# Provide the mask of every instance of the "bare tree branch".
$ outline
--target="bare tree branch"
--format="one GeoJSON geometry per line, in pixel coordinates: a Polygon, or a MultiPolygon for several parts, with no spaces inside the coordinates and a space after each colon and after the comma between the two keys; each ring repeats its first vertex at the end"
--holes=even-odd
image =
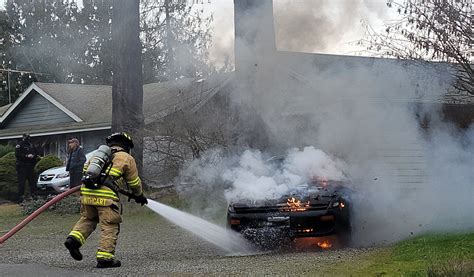
{"type": "Polygon", "coordinates": [[[396,9],[400,16],[399,19],[386,24],[384,32],[377,32],[367,24],[366,29],[367,37],[359,41],[359,45],[365,45],[368,51],[373,54],[385,57],[394,57],[402,59],[450,62],[455,69],[454,74],[455,80],[453,87],[474,97],[474,71],[472,67],[474,57],[472,49],[473,45],[473,5],[471,0],[403,0],[403,2],[397,2],[393,0],[388,0],[387,5],[396,9]]]}

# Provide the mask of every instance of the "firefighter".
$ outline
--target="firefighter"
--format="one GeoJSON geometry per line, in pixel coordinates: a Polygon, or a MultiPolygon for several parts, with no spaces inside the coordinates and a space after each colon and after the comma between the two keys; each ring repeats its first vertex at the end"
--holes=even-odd
{"type": "Polygon", "coordinates": [[[18,181],[18,199],[17,199],[19,203],[23,201],[24,194],[25,188],[25,182],[28,181],[31,197],[36,198],[36,177],[34,172],[34,168],[36,163],[39,156],[36,149],[31,142],[30,135],[25,133],[22,137],[22,139],[16,146],[15,150],[16,162],[16,166],[18,181]]]}
{"type": "MultiPolygon", "coordinates": [[[[120,210],[120,202],[118,192],[106,182],[98,185],[97,189],[88,188],[83,184],[81,187],[81,216],[79,220],[73,228],[66,240],[65,245],[72,257],[76,260],[82,260],[82,255],[79,249],[85,242],[89,236],[95,229],[97,224],[100,223],[100,240],[96,256],[98,268],[121,267],[121,262],[115,258],[115,249],[118,236],[120,229],[119,225],[122,221],[120,210]]],[[[138,175],[136,164],[134,159],[130,154],[130,150],[134,147],[131,137],[125,132],[111,134],[106,139],[106,143],[112,150],[112,162],[106,172],[108,172],[108,180],[112,180],[114,184],[122,190],[129,190],[135,197],[135,201],[143,206],[148,203],[146,198],[143,194],[141,181],[138,175]]],[[[86,163],[85,170],[86,172],[89,163],[86,163]]]]}

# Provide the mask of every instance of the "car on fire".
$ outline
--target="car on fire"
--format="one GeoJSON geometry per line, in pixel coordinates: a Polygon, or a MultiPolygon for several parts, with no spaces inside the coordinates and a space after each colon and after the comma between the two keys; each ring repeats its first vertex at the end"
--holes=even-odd
{"type": "Polygon", "coordinates": [[[351,190],[345,186],[343,181],[313,181],[299,186],[289,191],[281,197],[274,199],[258,201],[243,200],[234,202],[229,204],[227,214],[227,227],[240,233],[246,238],[258,245],[266,247],[270,244],[279,243],[282,238],[289,239],[304,237],[319,237],[333,235],[337,236],[339,241],[343,245],[350,245],[351,234],[350,211],[351,206],[350,201],[351,190]]]}

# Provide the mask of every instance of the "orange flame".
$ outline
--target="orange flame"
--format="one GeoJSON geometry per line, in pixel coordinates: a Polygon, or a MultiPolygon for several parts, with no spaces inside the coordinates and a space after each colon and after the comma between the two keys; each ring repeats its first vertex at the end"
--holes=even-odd
{"type": "Polygon", "coordinates": [[[301,201],[296,199],[297,198],[291,197],[293,198],[289,198],[287,201],[288,208],[284,210],[295,211],[305,211],[309,205],[309,200],[307,203],[303,204],[302,205],[301,201]]]}
{"type": "Polygon", "coordinates": [[[332,245],[330,241],[326,240],[319,242],[317,242],[318,247],[319,247],[323,249],[328,249],[332,247],[332,245]]]}

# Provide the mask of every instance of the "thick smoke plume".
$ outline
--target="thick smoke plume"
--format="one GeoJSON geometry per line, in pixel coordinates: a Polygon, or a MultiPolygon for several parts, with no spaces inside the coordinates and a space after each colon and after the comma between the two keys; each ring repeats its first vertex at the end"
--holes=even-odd
{"type": "Polygon", "coordinates": [[[306,147],[301,151],[292,148],[287,154],[281,166],[276,162],[272,163],[271,158],[266,160],[260,151],[245,151],[240,158],[238,165],[225,171],[222,176],[225,182],[229,182],[233,185],[225,191],[225,196],[228,201],[238,201],[243,199],[254,200],[261,200],[278,198],[283,195],[291,189],[321,177],[331,180],[336,180],[338,181],[346,179],[343,172],[345,165],[342,161],[332,158],[322,151],[313,147],[306,147]]]}
{"type": "MultiPolygon", "coordinates": [[[[354,191],[352,217],[354,241],[359,245],[390,243],[417,234],[433,231],[465,231],[474,228],[473,200],[474,160],[474,129],[460,130],[443,121],[441,111],[443,97],[450,88],[451,80],[444,65],[423,65],[393,60],[315,55],[298,53],[277,52],[265,55],[264,60],[257,61],[254,73],[237,81],[244,82],[231,95],[235,102],[246,107],[251,106],[261,127],[242,130],[241,137],[265,136],[266,144],[257,149],[210,150],[201,160],[190,162],[179,179],[198,185],[180,186],[181,192],[205,208],[203,214],[218,211],[225,213],[223,203],[243,198],[252,200],[276,197],[289,188],[302,184],[315,177],[342,180],[354,191]],[[283,171],[272,166],[271,157],[282,153],[285,158],[283,171]],[[426,120],[428,128],[422,127],[426,120]]],[[[247,110],[243,108],[242,113],[249,117],[247,110]]]]}

